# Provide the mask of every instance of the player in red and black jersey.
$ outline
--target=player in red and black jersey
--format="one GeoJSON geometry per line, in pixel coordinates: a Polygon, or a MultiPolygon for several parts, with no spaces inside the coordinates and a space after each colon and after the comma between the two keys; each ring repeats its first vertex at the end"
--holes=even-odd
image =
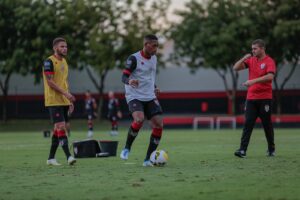
{"type": "Polygon", "coordinates": [[[248,69],[249,73],[249,79],[242,84],[248,88],[246,103],[245,108],[245,122],[242,135],[241,140],[240,148],[235,152],[235,156],[241,157],[242,158],[246,156],[246,153],[250,139],[257,117],[261,119],[265,134],[268,144],[268,149],[267,156],[275,156],[274,132],[271,119],[272,103],[272,81],[274,77],[276,72],[276,68],[274,60],[270,56],[266,55],[265,48],[265,43],[262,39],[257,39],[252,42],[252,51],[253,57],[251,54],[247,54],[234,64],[233,69],[237,71],[245,69],[248,69]]]}
{"type": "Polygon", "coordinates": [[[118,120],[122,118],[122,113],[120,109],[120,105],[119,101],[115,96],[113,91],[109,91],[108,96],[109,100],[108,101],[108,114],[107,116],[108,118],[111,122],[111,130],[110,135],[114,136],[118,135],[118,120]]]}

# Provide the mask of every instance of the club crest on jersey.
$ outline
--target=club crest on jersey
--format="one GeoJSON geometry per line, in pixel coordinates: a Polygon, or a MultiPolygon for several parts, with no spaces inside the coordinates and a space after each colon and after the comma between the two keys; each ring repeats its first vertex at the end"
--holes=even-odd
{"type": "Polygon", "coordinates": [[[268,112],[269,112],[270,106],[269,105],[265,105],[265,111],[268,112]]]}
{"type": "Polygon", "coordinates": [[[44,69],[46,70],[50,70],[51,68],[51,63],[49,61],[45,61],[44,64],[44,69]]]}
{"type": "Polygon", "coordinates": [[[64,64],[61,64],[60,68],[63,73],[64,70],[64,64]]]}
{"type": "Polygon", "coordinates": [[[262,63],[260,66],[261,69],[264,69],[266,65],[264,64],[266,63],[262,63]]]}

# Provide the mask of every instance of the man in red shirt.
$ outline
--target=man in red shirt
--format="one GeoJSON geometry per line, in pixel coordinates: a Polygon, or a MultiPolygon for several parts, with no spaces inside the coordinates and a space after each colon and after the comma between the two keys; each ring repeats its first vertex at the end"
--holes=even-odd
{"type": "Polygon", "coordinates": [[[253,57],[251,54],[247,54],[242,58],[234,64],[233,68],[236,72],[245,69],[249,69],[249,77],[247,81],[242,84],[248,88],[247,97],[245,107],[245,122],[241,139],[240,148],[233,154],[238,157],[245,158],[247,149],[249,143],[253,128],[255,124],[257,117],[261,119],[265,134],[268,144],[268,149],[267,156],[275,156],[274,132],[272,123],[271,119],[272,103],[272,81],[276,72],[276,68],[274,60],[266,54],[265,49],[265,43],[262,39],[257,39],[252,42],[252,51],[253,57]]]}

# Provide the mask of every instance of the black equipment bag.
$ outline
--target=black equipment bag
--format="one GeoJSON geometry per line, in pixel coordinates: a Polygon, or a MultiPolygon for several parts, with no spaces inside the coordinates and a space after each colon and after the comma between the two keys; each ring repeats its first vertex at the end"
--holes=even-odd
{"type": "Polygon", "coordinates": [[[86,140],[73,142],[73,147],[74,157],[77,158],[85,158],[100,157],[104,157],[109,155],[109,153],[103,152],[102,153],[98,141],[90,139],[86,140]]]}

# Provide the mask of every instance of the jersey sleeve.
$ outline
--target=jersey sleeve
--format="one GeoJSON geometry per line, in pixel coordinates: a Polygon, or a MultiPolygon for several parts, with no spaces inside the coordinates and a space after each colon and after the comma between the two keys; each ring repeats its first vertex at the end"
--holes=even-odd
{"type": "Polygon", "coordinates": [[[137,61],[135,56],[131,55],[127,60],[125,65],[125,69],[123,71],[122,78],[122,82],[126,84],[128,84],[129,80],[129,77],[134,70],[136,69],[137,65],[137,61]]]}
{"type": "Polygon", "coordinates": [[[276,67],[275,63],[273,59],[271,59],[269,63],[267,65],[267,73],[271,73],[275,74],[276,72],[276,67]]]}
{"type": "Polygon", "coordinates": [[[246,68],[249,68],[250,66],[250,62],[252,57],[248,58],[244,61],[244,63],[246,68]]]}
{"type": "Polygon", "coordinates": [[[43,70],[44,74],[47,74],[45,75],[50,74],[54,74],[54,68],[52,60],[48,59],[44,61],[43,66],[43,70]]]}

